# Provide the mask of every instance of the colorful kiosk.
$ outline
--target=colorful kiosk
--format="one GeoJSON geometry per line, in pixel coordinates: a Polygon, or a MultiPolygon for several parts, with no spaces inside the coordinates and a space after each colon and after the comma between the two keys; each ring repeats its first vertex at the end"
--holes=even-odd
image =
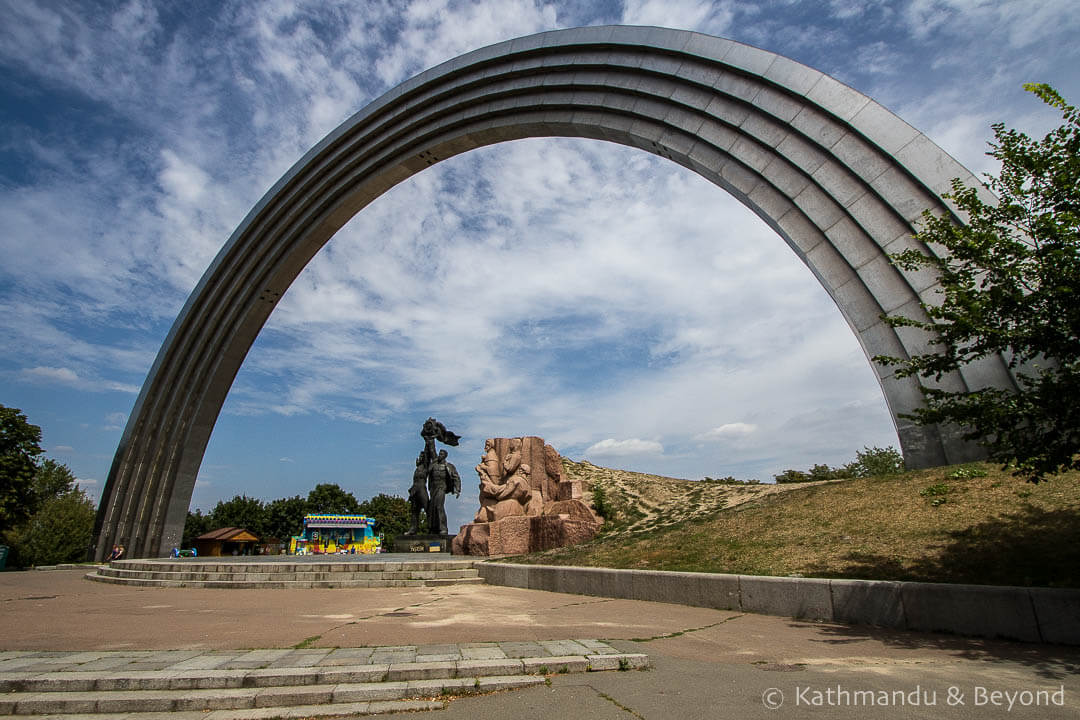
{"type": "Polygon", "coordinates": [[[311,514],[304,516],[304,528],[302,534],[290,538],[289,554],[305,555],[310,554],[353,554],[357,553],[370,554],[380,552],[381,546],[379,538],[373,534],[374,519],[363,515],[311,514]]]}

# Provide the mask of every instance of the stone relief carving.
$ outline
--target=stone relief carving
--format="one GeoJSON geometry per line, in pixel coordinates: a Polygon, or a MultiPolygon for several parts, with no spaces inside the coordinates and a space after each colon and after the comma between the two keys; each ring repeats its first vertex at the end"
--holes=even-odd
{"type": "Polygon", "coordinates": [[[572,544],[593,538],[602,522],[582,499],[580,482],[568,480],[564,475],[560,455],[540,437],[490,438],[485,443],[484,453],[475,469],[479,478],[479,508],[472,523],[461,528],[453,543],[453,552],[459,554],[484,555],[516,554],[572,544]]]}

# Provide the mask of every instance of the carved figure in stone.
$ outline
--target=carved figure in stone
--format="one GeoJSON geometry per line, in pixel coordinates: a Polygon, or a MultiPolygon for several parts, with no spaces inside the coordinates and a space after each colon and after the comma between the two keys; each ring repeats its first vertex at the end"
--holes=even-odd
{"type": "Polygon", "coordinates": [[[429,502],[429,497],[426,485],[428,473],[428,467],[424,463],[424,452],[417,457],[412,485],[409,490],[408,499],[410,504],[411,514],[410,527],[406,535],[414,535],[419,532],[420,512],[427,509],[429,502]]]}
{"type": "Polygon", "coordinates": [[[503,479],[502,484],[482,483],[480,491],[481,508],[475,519],[476,522],[491,522],[507,517],[539,513],[538,511],[528,512],[534,508],[529,507],[533,495],[529,479],[530,465],[520,464],[520,456],[513,473],[503,479]]]}
{"type": "Polygon", "coordinates": [[[510,473],[514,472],[520,464],[520,440],[516,438],[510,440],[510,448],[504,462],[500,462],[494,440],[490,438],[485,441],[485,453],[480,463],[475,469],[480,479],[479,496],[481,507],[474,518],[474,522],[491,522],[494,518],[494,506],[500,499],[502,488],[508,475],[506,468],[510,468],[510,473]]]}
{"type": "Polygon", "coordinates": [[[511,438],[508,452],[503,462],[502,473],[502,482],[516,473],[521,464],[521,438],[511,438]]]}
{"type": "Polygon", "coordinates": [[[456,496],[460,496],[460,477],[453,464],[447,462],[447,450],[440,450],[437,458],[427,471],[429,498],[428,508],[429,530],[432,534],[447,535],[447,522],[444,505],[446,492],[453,492],[456,496]]]}
{"type": "Polygon", "coordinates": [[[481,480],[481,492],[485,483],[496,485],[501,483],[502,479],[502,465],[499,460],[495,447],[495,441],[489,438],[485,442],[485,452],[480,463],[475,469],[481,480]]]}

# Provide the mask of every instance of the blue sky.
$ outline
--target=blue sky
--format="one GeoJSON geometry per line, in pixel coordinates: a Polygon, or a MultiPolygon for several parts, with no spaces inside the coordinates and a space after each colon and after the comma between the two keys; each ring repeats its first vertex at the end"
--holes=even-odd
{"type": "MultiPolygon", "coordinates": [[[[733,476],[766,480],[784,468],[848,461],[862,446],[898,444],[871,368],[836,307],[788,247],[757,218],[715,186],[661,158],[599,141],[523,140],[480,150],[443,162],[393,189],[349,223],[314,260],[286,294],[242,367],[212,436],[192,502],[203,509],[240,492],[267,499],[305,493],[318,482],[337,482],[361,497],[408,490],[422,421],[432,414],[465,438],[450,456],[462,472],[467,493],[448,504],[451,526],[467,521],[476,507],[473,467],[488,436],[541,435],[571,459],[680,477],[733,476]]],[[[382,92],[434,64],[480,46],[547,29],[602,23],[665,25],[728,37],[783,54],[824,71],[882,102],[976,172],[995,169],[984,153],[993,121],[1042,133],[1056,120],[1020,88],[1025,81],[1050,82],[1074,102],[1080,99],[1080,17],[1073,0],[833,2],[527,2],[44,2],[3,0],[0,44],[0,403],[21,408],[43,431],[47,454],[71,466],[88,492],[97,497],[136,394],[176,314],[212,258],[253,204],[311,145],[382,92]]]]}

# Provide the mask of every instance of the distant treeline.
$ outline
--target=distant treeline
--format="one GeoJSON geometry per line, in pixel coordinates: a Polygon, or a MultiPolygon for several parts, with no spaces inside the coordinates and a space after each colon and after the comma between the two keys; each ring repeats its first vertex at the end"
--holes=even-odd
{"type": "Polygon", "coordinates": [[[275,540],[287,543],[289,538],[302,532],[304,515],[316,513],[347,514],[363,514],[376,520],[374,531],[382,535],[387,545],[409,528],[410,507],[406,499],[395,496],[381,494],[362,502],[335,483],[317,484],[305,498],[299,495],[265,502],[242,494],[218,503],[205,515],[198,509],[187,513],[182,542],[183,548],[192,547],[194,538],[212,530],[225,527],[236,527],[248,530],[264,541],[275,540]]]}

